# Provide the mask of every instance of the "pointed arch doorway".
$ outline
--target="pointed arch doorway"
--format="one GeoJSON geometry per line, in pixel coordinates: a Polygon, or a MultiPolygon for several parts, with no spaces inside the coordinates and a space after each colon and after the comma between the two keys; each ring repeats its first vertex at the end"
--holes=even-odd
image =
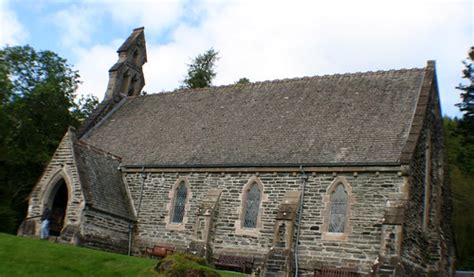
{"type": "Polygon", "coordinates": [[[51,210],[51,214],[49,227],[51,236],[60,236],[62,230],[64,226],[64,221],[66,213],[68,201],[68,189],[65,181],[62,177],[54,186],[47,203],[47,207],[51,210]]]}

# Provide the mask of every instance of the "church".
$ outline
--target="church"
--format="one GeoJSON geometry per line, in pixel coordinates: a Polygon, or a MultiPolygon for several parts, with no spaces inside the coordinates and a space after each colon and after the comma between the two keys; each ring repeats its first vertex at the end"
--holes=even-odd
{"type": "Polygon", "coordinates": [[[181,89],[169,92],[145,95],[141,92],[145,83],[142,67],[147,61],[144,28],[136,28],[118,50],[118,62],[109,69],[109,80],[104,99],[79,129],[68,130],[30,195],[27,215],[17,234],[25,236],[39,236],[41,212],[47,207],[52,211],[50,231],[60,242],[143,257],[156,248],[199,255],[219,266],[246,264],[241,271],[252,272],[265,276],[452,276],[455,261],[453,232],[450,224],[451,204],[439,98],[434,61],[428,61],[424,68],[338,74],[192,89],[181,89]]]}

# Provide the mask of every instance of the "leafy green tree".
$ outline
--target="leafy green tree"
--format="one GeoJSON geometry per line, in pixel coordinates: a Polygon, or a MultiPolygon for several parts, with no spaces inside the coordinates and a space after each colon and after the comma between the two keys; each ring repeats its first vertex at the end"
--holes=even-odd
{"type": "Polygon", "coordinates": [[[242,78],[241,78],[234,84],[249,84],[250,82],[250,80],[248,78],[244,77],[242,78]]]}
{"type": "Polygon", "coordinates": [[[462,91],[461,96],[462,102],[457,105],[463,114],[462,119],[456,120],[445,119],[445,126],[446,142],[448,153],[449,174],[453,193],[454,216],[453,221],[457,245],[458,269],[474,270],[474,207],[472,204],[474,197],[474,62],[474,47],[471,47],[467,59],[463,63],[465,67],[463,71],[463,78],[468,80],[467,84],[460,83],[456,88],[462,91]]]}
{"type": "Polygon", "coordinates": [[[28,195],[64,134],[69,126],[77,127],[80,121],[88,107],[82,107],[74,102],[75,93],[79,83],[79,74],[62,58],[50,51],[35,51],[31,46],[17,46],[0,49],[0,232],[15,232],[20,220],[24,217],[28,195]],[[74,115],[73,110],[78,110],[74,115]]]}
{"type": "Polygon", "coordinates": [[[474,58],[474,46],[470,48],[467,59],[463,62],[465,67],[462,72],[463,72],[463,78],[467,79],[469,83],[467,84],[461,84],[456,88],[464,92],[461,93],[462,102],[457,105],[464,114],[463,120],[470,121],[470,125],[474,119],[474,62],[473,64],[474,58]]]}
{"type": "Polygon", "coordinates": [[[463,62],[465,67],[463,71],[463,75],[462,77],[468,80],[468,84],[461,84],[456,88],[462,91],[461,96],[462,102],[457,105],[463,113],[463,117],[459,122],[457,130],[459,136],[464,150],[458,154],[457,159],[462,170],[471,174],[474,174],[474,47],[471,47],[467,59],[463,62]]]}
{"type": "Polygon", "coordinates": [[[471,200],[474,199],[474,173],[466,168],[462,157],[464,153],[470,153],[474,155],[472,151],[472,145],[464,144],[464,136],[462,132],[458,132],[461,120],[444,117],[445,140],[447,151],[447,156],[450,182],[452,187],[453,205],[454,210],[453,215],[453,228],[455,233],[457,250],[457,266],[459,269],[474,270],[474,225],[471,223],[474,222],[474,207],[471,200]]]}
{"type": "Polygon", "coordinates": [[[204,53],[199,55],[193,60],[191,64],[188,64],[188,70],[187,75],[182,82],[182,88],[200,88],[209,87],[211,84],[213,79],[216,75],[215,69],[215,62],[219,59],[218,52],[211,48],[204,53]]]}
{"type": "Polygon", "coordinates": [[[82,95],[77,102],[77,104],[75,104],[75,108],[73,109],[72,113],[75,118],[81,122],[83,122],[86,118],[90,116],[99,103],[98,98],[91,94],[87,95],[82,95]]]}

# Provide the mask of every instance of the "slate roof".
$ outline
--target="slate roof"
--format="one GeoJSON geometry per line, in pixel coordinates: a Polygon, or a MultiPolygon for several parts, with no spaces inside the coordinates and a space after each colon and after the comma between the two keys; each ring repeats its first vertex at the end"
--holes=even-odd
{"type": "Polygon", "coordinates": [[[118,169],[120,163],[120,159],[93,147],[87,145],[79,141],[74,144],[74,151],[80,179],[86,203],[93,208],[129,219],[134,219],[130,201],[127,196],[125,186],[122,180],[121,173],[118,169]]]}
{"type": "Polygon", "coordinates": [[[233,85],[155,94],[127,99],[125,103],[103,122],[81,139],[90,144],[120,156],[124,165],[182,166],[295,165],[299,164],[310,165],[384,164],[399,163],[402,149],[407,139],[426,69],[404,69],[397,70],[335,75],[329,75],[263,82],[244,85],[233,85]]]}

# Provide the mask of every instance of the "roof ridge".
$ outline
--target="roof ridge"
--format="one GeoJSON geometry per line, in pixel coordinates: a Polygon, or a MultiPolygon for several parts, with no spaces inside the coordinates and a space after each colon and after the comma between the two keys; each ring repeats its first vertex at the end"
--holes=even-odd
{"type": "Polygon", "coordinates": [[[405,68],[385,70],[351,72],[330,74],[307,76],[279,79],[268,80],[252,82],[247,84],[228,84],[216,86],[207,87],[203,88],[178,88],[173,90],[147,94],[138,96],[137,98],[155,96],[163,94],[174,93],[196,92],[211,91],[209,90],[224,89],[234,87],[248,87],[264,85],[273,84],[279,84],[293,82],[314,80],[318,79],[321,80],[339,78],[348,78],[356,76],[385,75],[383,74],[401,73],[409,71],[421,71],[427,68],[418,68],[405,68]]]}
{"type": "Polygon", "coordinates": [[[111,153],[102,149],[87,143],[85,141],[81,140],[78,140],[74,143],[80,146],[83,146],[97,153],[98,154],[115,159],[119,161],[123,160],[122,159],[121,157],[111,153]]]}

